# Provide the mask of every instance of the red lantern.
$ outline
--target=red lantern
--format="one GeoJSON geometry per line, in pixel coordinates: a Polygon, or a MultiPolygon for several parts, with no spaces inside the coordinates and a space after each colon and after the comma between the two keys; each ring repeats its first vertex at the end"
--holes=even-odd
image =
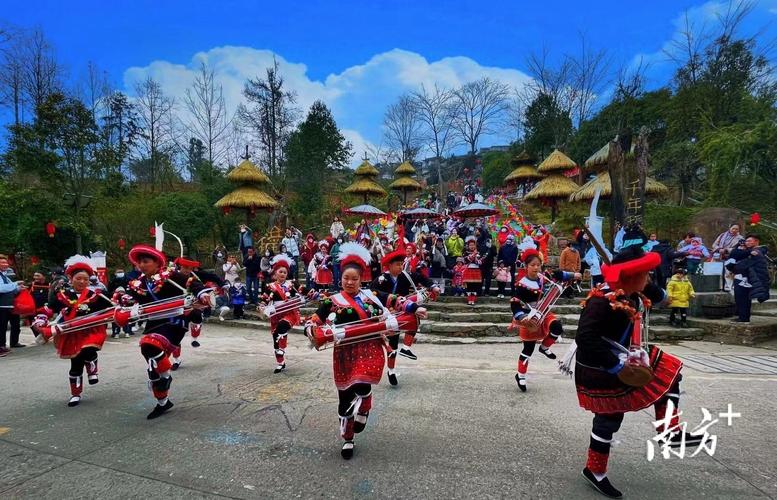
{"type": "Polygon", "coordinates": [[[126,243],[124,239],[122,238],[121,237],[118,241],[118,245],[119,249],[123,251],[125,249],[126,243]]]}
{"type": "Polygon", "coordinates": [[[32,266],[36,266],[40,263],[40,259],[36,256],[30,256],[30,261],[32,266]]]}
{"type": "Polygon", "coordinates": [[[761,218],[760,214],[756,212],[751,215],[750,220],[750,224],[754,226],[759,224],[761,220],[761,218]]]}
{"type": "Polygon", "coordinates": [[[229,215],[231,211],[231,207],[227,206],[223,206],[225,207],[222,207],[222,213],[225,215],[229,215]]]}
{"type": "Polygon", "coordinates": [[[150,226],[149,229],[149,233],[152,238],[154,238],[156,235],[156,230],[155,226],[150,226]]]}
{"type": "Polygon", "coordinates": [[[54,238],[56,230],[56,225],[52,222],[48,222],[46,225],[46,232],[49,237],[50,238],[54,238]]]}

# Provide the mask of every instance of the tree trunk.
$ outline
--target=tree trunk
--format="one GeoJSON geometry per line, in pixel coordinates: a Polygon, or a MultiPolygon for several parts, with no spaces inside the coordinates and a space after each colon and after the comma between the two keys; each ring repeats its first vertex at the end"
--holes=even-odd
{"type": "Polygon", "coordinates": [[[637,194],[638,208],[634,215],[640,223],[644,219],[644,215],[646,196],[646,182],[650,159],[648,137],[650,130],[644,126],[640,128],[635,147],[636,165],[636,174],[638,182],[638,190],[637,194]]]}
{"type": "Polygon", "coordinates": [[[630,149],[631,139],[631,135],[629,131],[623,130],[614,140],[610,141],[609,145],[607,169],[610,176],[612,193],[610,200],[610,211],[611,215],[610,226],[610,230],[611,242],[614,237],[617,225],[624,225],[626,220],[627,187],[629,183],[627,172],[625,165],[625,154],[630,149]]]}

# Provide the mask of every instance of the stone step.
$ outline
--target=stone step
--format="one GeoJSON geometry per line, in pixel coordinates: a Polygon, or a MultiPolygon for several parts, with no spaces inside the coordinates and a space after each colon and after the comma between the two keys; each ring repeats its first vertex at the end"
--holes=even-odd
{"type": "MultiPolygon", "coordinates": [[[[460,322],[448,321],[444,322],[430,321],[424,321],[421,325],[420,333],[432,338],[442,338],[447,337],[456,338],[517,337],[517,332],[508,330],[508,324],[489,322],[460,322]]],[[[678,328],[665,325],[651,326],[650,334],[650,340],[672,341],[687,340],[701,340],[705,332],[700,328],[678,328]]],[[[245,319],[240,320],[228,319],[222,322],[211,317],[207,321],[227,326],[242,328],[258,331],[270,331],[268,322],[245,319]]],[[[564,338],[570,339],[574,338],[577,330],[577,325],[564,325],[564,338]]],[[[292,328],[290,332],[296,334],[304,334],[303,326],[299,325],[292,328]]]]}
{"type": "Polygon", "coordinates": [[[777,318],[777,308],[754,308],[752,311],[752,315],[770,317],[777,318]]]}

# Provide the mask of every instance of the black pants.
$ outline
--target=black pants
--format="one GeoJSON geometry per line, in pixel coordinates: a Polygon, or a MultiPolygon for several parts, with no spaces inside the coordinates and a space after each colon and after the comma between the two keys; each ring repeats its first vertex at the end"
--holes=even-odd
{"type": "Polygon", "coordinates": [[[735,284],[734,289],[734,295],[737,315],[739,320],[745,322],[750,322],[751,308],[752,304],[750,294],[750,288],[746,288],[735,284]]]}
{"type": "Polygon", "coordinates": [[[85,347],[73,358],[71,358],[70,376],[75,377],[82,375],[86,363],[96,361],[98,357],[98,349],[94,347],[85,347]]]}
{"type": "Polygon", "coordinates": [[[678,314],[680,315],[680,319],[682,323],[685,323],[687,319],[687,308],[677,307],[673,307],[671,310],[669,319],[670,323],[674,323],[678,314]]]}
{"type": "Polygon", "coordinates": [[[497,282],[498,290],[498,295],[504,295],[506,286],[506,282],[500,281],[497,282]]]}
{"type": "Polygon", "coordinates": [[[20,318],[18,315],[12,314],[12,308],[0,308],[0,347],[9,347],[6,344],[6,332],[10,323],[10,345],[11,347],[19,343],[20,327],[20,318]]]}
{"type": "Polygon", "coordinates": [[[243,316],[243,312],[244,306],[242,305],[234,305],[233,308],[233,315],[234,319],[241,319],[243,316]]]}
{"type": "Polygon", "coordinates": [[[493,270],[491,268],[487,268],[483,270],[484,291],[483,296],[490,296],[490,291],[492,280],[492,274],[493,270]]]}
{"type": "Polygon", "coordinates": [[[338,414],[341,416],[349,416],[352,412],[351,406],[357,395],[364,397],[371,393],[371,385],[366,383],[357,383],[344,390],[338,390],[339,403],[338,404],[338,414]]]}

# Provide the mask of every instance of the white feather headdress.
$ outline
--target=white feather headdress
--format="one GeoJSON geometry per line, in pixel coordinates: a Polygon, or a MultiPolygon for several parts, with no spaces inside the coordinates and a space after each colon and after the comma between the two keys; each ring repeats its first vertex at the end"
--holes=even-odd
{"type": "Polygon", "coordinates": [[[346,264],[355,261],[357,258],[366,269],[370,264],[372,260],[371,252],[359,243],[349,242],[341,245],[339,251],[338,259],[341,264],[346,264]]]}

